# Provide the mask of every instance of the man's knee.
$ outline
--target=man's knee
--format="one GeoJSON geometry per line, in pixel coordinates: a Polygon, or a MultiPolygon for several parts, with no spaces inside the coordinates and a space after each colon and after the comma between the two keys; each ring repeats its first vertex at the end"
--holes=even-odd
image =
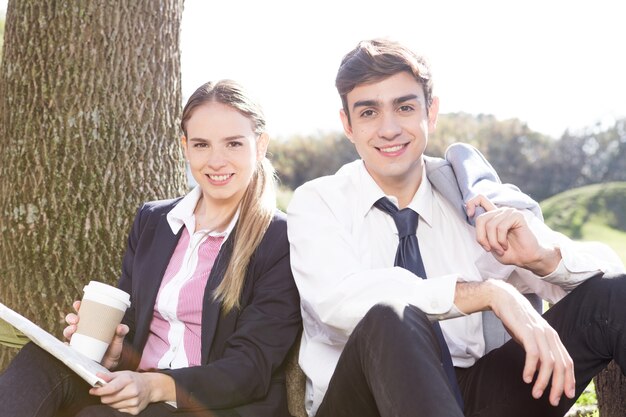
{"type": "MultiPolygon", "coordinates": [[[[616,275],[608,275],[599,280],[596,284],[599,288],[601,298],[597,302],[604,302],[601,300],[605,300],[611,304],[614,309],[616,308],[622,311],[626,311],[626,303],[623,301],[626,300],[626,274],[618,274],[616,275]]],[[[621,317],[623,321],[626,317],[621,317]]]]}
{"type": "Polygon", "coordinates": [[[579,288],[584,290],[586,294],[601,303],[616,301],[620,304],[623,304],[624,296],[626,296],[626,274],[615,274],[601,277],[595,277],[590,279],[581,285],[579,288]]]}
{"type": "Polygon", "coordinates": [[[597,276],[589,279],[573,290],[566,298],[575,303],[577,309],[585,314],[591,314],[606,320],[612,321],[613,317],[618,318],[619,322],[623,322],[626,317],[626,284],[626,275],[622,274],[613,275],[597,276]]]}
{"type": "Polygon", "coordinates": [[[381,338],[389,340],[393,340],[413,332],[432,331],[432,326],[425,313],[413,306],[407,306],[400,310],[394,307],[383,304],[379,304],[372,307],[366,314],[354,330],[366,338],[381,338]]]}

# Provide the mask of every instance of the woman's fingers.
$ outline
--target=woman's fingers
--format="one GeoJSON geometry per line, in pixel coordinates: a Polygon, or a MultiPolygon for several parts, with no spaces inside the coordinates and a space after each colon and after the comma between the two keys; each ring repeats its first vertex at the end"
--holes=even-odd
{"type": "MultiPolygon", "coordinates": [[[[64,338],[68,341],[70,340],[72,336],[76,331],[79,318],[78,314],[74,313],[69,313],[65,316],[65,320],[68,325],[64,328],[63,333],[64,338]]],[[[81,301],[75,300],[72,305],[76,313],[78,313],[80,306],[81,301]]]]}

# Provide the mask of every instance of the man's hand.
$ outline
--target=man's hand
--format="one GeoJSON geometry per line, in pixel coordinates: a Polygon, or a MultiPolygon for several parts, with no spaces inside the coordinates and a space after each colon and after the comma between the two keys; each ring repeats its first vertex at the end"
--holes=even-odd
{"type": "Polygon", "coordinates": [[[487,211],[476,218],[476,240],[486,251],[491,252],[498,261],[504,264],[517,266],[527,269],[540,276],[548,275],[556,269],[561,259],[560,251],[557,247],[541,244],[527,223],[521,211],[506,207],[498,208],[484,196],[477,196],[466,203],[467,216],[473,216],[477,207],[482,207],[487,211]]]}
{"type": "Polygon", "coordinates": [[[526,298],[510,285],[503,282],[494,280],[489,282],[497,295],[491,301],[492,310],[498,316],[514,339],[523,346],[526,353],[526,358],[522,378],[527,383],[532,383],[536,372],[537,376],[532,391],[533,398],[541,398],[547,386],[551,380],[551,387],[549,398],[551,404],[557,406],[563,393],[570,398],[574,398],[575,392],[575,379],[573,362],[557,333],[539,314],[532,306],[526,298]]]}
{"type": "Polygon", "coordinates": [[[523,380],[529,384],[533,382],[533,378],[537,375],[533,385],[532,394],[534,398],[541,398],[549,382],[552,383],[549,398],[551,404],[557,406],[563,393],[569,398],[573,398],[575,394],[575,379],[573,362],[557,333],[533,307],[528,300],[511,285],[499,280],[488,280],[483,282],[459,282],[456,286],[454,303],[462,312],[469,313],[491,309],[502,322],[515,341],[522,345],[526,354],[526,358],[522,376],[523,380]]]}
{"type": "MultiPolygon", "coordinates": [[[[106,368],[110,370],[115,368],[119,363],[121,357],[124,338],[129,331],[128,325],[119,324],[116,329],[113,339],[103,357],[101,364],[106,368]]],[[[79,316],[74,313],[68,313],[65,318],[67,325],[63,331],[63,335],[68,342],[70,341],[72,336],[76,331],[79,320],[79,316]]],[[[73,301],[73,307],[76,313],[79,312],[81,301],[73,301]]]]}
{"type": "Polygon", "coordinates": [[[167,375],[158,373],[143,373],[128,371],[121,371],[106,375],[98,373],[97,375],[105,380],[107,384],[101,387],[95,387],[90,389],[89,394],[101,397],[101,402],[118,410],[132,415],[136,415],[146,408],[149,403],[163,401],[175,401],[175,387],[174,380],[167,375]]]}

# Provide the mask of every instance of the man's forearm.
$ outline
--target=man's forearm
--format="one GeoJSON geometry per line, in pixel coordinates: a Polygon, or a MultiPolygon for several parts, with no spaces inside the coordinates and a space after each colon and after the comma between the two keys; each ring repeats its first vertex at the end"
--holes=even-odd
{"type": "Polygon", "coordinates": [[[494,296],[492,286],[489,280],[482,282],[457,282],[455,289],[454,305],[462,312],[466,314],[470,314],[475,312],[489,310],[491,305],[491,300],[494,296]]]}
{"type": "Polygon", "coordinates": [[[526,300],[514,287],[507,283],[499,280],[490,280],[492,279],[481,282],[457,282],[455,290],[454,304],[462,313],[469,314],[481,311],[492,310],[498,314],[499,306],[503,303],[515,303],[515,300],[526,300]]]}

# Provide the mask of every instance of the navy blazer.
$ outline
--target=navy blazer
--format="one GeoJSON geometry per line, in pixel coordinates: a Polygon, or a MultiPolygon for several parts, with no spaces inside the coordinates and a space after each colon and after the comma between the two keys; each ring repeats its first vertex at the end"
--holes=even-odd
{"type": "MultiPolygon", "coordinates": [[[[243,417],[275,417],[288,416],[283,362],[301,327],[299,296],[291,273],[285,214],[277,211],[260,244],[251,258],[240,300],[241,307],[225,315],[221,312],[221,303],[214,300],[213,292],[221,281],[232,253],[236,227],[222,246],[209,277],[204,296],[201,329],[201,366],[170,370],[160,370],[175,379],[178,409],[194,409],[200,407],[212,409],[233,409],[243,417]]],[[[145,203],[138,212],[128,240],[119,287],[131,295],[131,305],[123,320],[131,329],[125,340],[122,358],[118,369],[136,369],[148,336],[157,295],[164,274],[182,231],[174,235],[166,219],[167,213],[179,202],[181,198],[145,203]]]]}

